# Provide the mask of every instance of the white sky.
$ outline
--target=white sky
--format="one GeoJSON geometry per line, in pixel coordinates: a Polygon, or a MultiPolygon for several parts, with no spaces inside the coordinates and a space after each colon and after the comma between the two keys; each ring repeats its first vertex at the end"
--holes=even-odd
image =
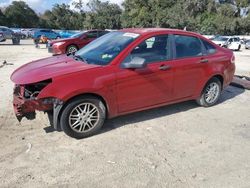
{"type": "MultiPolygon", "coordinates": [[[[43,12],[47,9],[51,9],[53,5],[54,4],[58,3],[59,4],[63,3],[70,4],[75,0],[22,0],[24,1],[33,9],[37,12],[43,12]]],[[[5,7],[9,5],[14,0],[0,0],[0,7],[5,7]]],[[[120,5],[124,1],[122,0],[100,0],[103,1],[108,1],[112,3],[116,3],[120,5]]],[[[89,0],[83,0],[86,4],[89,0]]]]}

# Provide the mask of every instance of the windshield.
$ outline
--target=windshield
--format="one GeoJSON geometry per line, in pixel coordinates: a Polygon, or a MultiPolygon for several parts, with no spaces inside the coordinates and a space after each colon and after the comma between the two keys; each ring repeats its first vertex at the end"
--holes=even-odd
{"type": "Polygon", "coordinates": [[[139,36],[139,34],[123,32],[118,31],[116,32],[112,32],[105,35],[95,40],[77,52],[76,53],[75,55],[80,57],[85,60],[88,64],[105,65],[109,64],[116,56],[132,42],[139,36]]]}
{"type": "Polygon", "coordinates": [[[229,39],[226,37],[218,37],[214,38],[214,41],[227,41],[229,39]]]}
{"type": "Polygon", "coordinates": [[[76,38],[80,36],[86,32],[86,31],[78,33],[77,33],[70,36],[70,38],[76,38]]]}

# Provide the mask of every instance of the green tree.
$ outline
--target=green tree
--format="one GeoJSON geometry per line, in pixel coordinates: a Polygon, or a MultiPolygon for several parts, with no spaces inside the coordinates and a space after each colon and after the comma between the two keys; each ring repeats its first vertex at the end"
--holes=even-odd
{"type": "Polygon", "coordinates": [[[13,1],[12,4],[7,7],[5,11],[5,15],[9,21],[8,26],[17,27],[24,27],[28,28],[30,27],[34,27],[38,26],[39,21],[39,17],[37,15],[25,2],[21,1],[13,1]]]}
{"type": "Polygon", "coordinates": [[[55,4],[51,11],[49,10],[45,11],[43,15],[41,17],[41,22],[44,26],[45,25],[50,28],[61,29],[80,29],[84,27],[83,25],[84,19],[81,13],[76,12],[70,9],[70,6],[65,4],[55,4]]]}
{"type": "Polygon", "coordinates": [[[5,15],[3,13],[1,9],[0,10],[0,25],[7,25],[7,19],[5,15]]]}
{"type": "Polygon", "coordinates": [[[87,5],[90,10],[90,11],[86,13],[86,15],[85,24],[86,28],[91,29],[95,28],[98,29],[119,29],[121,26],[121,17],[122,11],[119,5],[107,2],[102,2],[98,0],[90,0],[88,4],[87,5]]]}

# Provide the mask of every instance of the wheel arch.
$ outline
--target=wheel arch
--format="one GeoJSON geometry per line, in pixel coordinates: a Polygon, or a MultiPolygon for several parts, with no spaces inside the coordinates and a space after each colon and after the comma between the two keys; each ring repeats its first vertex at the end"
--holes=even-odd
{"type": "Polygon", "coordinates": [[[66,52],[68,49],[68,47],[73,46],[74,46],[78,49],[76,50],[79,50],[79,48],[77,44],[73,43],[69,44],[66,46],[66,52]]]}
{"type": "Polygon", "coordinates": [[[213,76],[207,81],[207,82],[213,78],[215,78],[219,79],[220,83],[221,81],[221,84],[223,89],[224,81],[224,77],[222,75],[218,74],[217,74],[213,76]]]}
{"type": "MultiPolygon", "coordinates": [[[[89,97],[87,96],[92,97],[98,98],[101,102],[102,101],[105,107],[106,111],[106,119],[109,115],[109,107],[107,101],[104,97],[98,94],[94,93],[82,93],[80,94],[76,95],[68,99],[62,104],[61,108],[58,109],[60,110],[55,113],[54,111],[54,116],[55,116],[57,117],[53,117],[53,124],[55,129],[57,129],[59,128],[60,131],[60,126],[59,121],[60,123],[60,118],[61,116],[63,111],[67,105],[68,104],[72,101],[78,99],[76,98],[89,97]]],[[[55,107],[54,110],[55,112],[55,107]]]]}
{"type": "Polygon", "coordinates": [[[202,93],[207,84],[211,79],[215,78],[219,79],[220,83],[221,81],[222,89],[224,85],[224,78],[221,74],[217,73],[219,74],[215,74],[211,76],[200,86],[199,85],[200,88],[198,92],[196,94],[198,95],[194,95],[198,97],[199,95],[200,97],[202,93]]]}

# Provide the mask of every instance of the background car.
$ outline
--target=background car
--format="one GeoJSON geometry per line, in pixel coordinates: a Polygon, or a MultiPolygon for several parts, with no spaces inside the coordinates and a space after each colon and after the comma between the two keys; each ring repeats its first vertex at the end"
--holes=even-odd
{"type": "Polygon", "coordinates": [[[98,30],[91,30],[87,31],[81,32],[71,36],[70,38],[64,39],[54,40],[48,43],[48,50],[49,52],[55,54],[53,55],[66,54],[64,53],[68,54],[73,53],[77,51],[92,41],[101,36],[108,33],[110,31],[98,30]]]}
{"type": "Polygon", "coordinates": [[[0,31],[3,35],[4,39],[1,41],[4,41],[8,39],[11,39],[13,44],[20,44],[20,36],[21,35],[17,34],[9,28],[4,26],[0,26],[0,31]]]}
{"type": "Polygon", "coordinates": [[[34,30],[33,36],[32,36],[34,40],[39,39],[40,39],[40,38],[42,35],[48,38],[49,39],[57,39],[61,38],[60,34],[56,32],[52,31],[54,30],[46,29],[38,29],[34,30]]]}
{"type": "Polygon", "coordinates": [[[22,28],[24,29],[21,29],[21,33],[25,35],[27,39],[28,38],[32,38],[32,37],[34,33],[34,29],[30,29],[26,28],[27,29],[22,28]]]}
{"type": "Polygon", "coordinates": [[[245,43],[245,49],[250,49],[250,40],[247,40],[245,43]]]}
{"type": "Polygon", "coordinates": [[[61,38],[70,38],[71,36],[76,34],[80,32],[80,31],[65,30],[64,30],[57,32],[60,34],[61,38]]]}
{"type": "Polygon", "coordinates": [[[216,44],[222,47],[223,47],[233,50],[239,51],[241,47],[241,45],[240,38],[238,37],[232,37],[222,36],[219,36],[215,37],[212,41],[216,44]]]}
{"type": "Polygon", "coordinates": [[[217,46],[209,40],[198,34],[185,31],[156,28],[154,29],[126,29],[115,32],[111,32],[90,43],[74,54],[47,58],[31,62],[17,69],[11,76],[11,80],[15,83],[13,104],[16,116],[20,122],[23,117],[34,119],[36,110],[47,112],[55,129],[61,129],[68,135],[75,138],[84,138],[97,133],[103,125],[106,118],[112,118],[117,116],[188,100],[196,100],[199,105],[206,107],[216,105],[223,89],[231,83],[235,70],[235,57],[231,50],[217,46]]]}
{"type": "Polygon", "coordinates": [[[22,39],[24,39],[28,37],[23,33],[22,32],[20,28],[9,28],[13,31],[15,31],[13,32],[17,35],[22,39]]]}

